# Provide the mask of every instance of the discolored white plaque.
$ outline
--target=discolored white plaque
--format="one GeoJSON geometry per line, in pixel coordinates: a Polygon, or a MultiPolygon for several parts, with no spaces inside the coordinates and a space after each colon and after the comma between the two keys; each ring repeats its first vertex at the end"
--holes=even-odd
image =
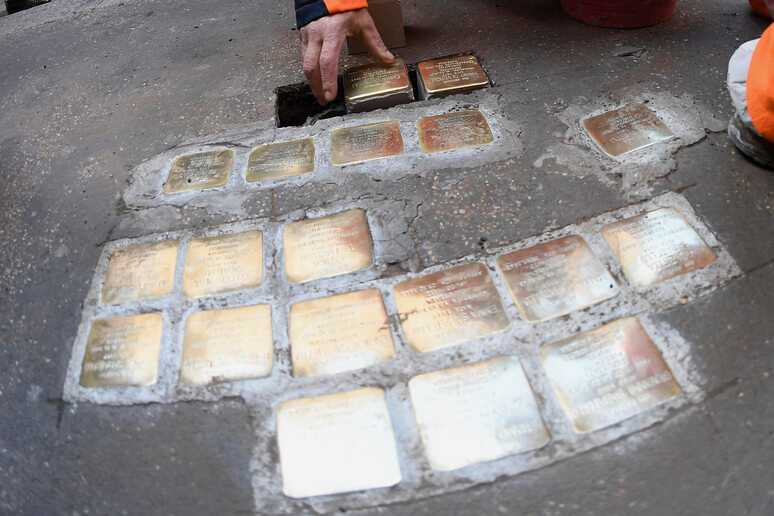
{"type": "Polygon", "coordinates": [[[156,384],[163,326],[161,313],[148,314],[98,319],[93,322],[86,346],[80,381],[81,386],[93,388],[146,386],[156,384]]]}
{"type": "Polygon", "coordinates": [[[171,293],[173,288],[178,249],[178,241],[163,241],[155,243],[136,245],[115,252],[111,255],[102,289],[101,302],[107,304],[117,304],[161,298],[171,293]]]}
{"type": "Polygon", "coordinates": [[[470,263],[439,272],[405,281],[395,286],[395,298],[404,334],[410,346],[416,351],[426,352],[453,346],[507,329],[510,323],[503,309],[499,296],[485,265],[481,263],[470,263]]]}
{"type": "Polygon", "coordinates": [[[708,266],[716,261],[716,255],[678,212],[670,208],[663,208],[605,226],[602,232],[604,237],[620,264],[629,282],[638,287],[647,287],[708,266]]]}
{"type": "Polygon", "coordinates": [[[191,314],[186,321],[180,379],[183,384],[200,385],[264,377],[271,373],[273,362],[273,348],[271,310],[270,305],[256,305],[244,307],[201,311],[191,314]]]}
{"type": "Polygon", "coordinates": [[[299,221],[285,226],[283,236],[286,279],[293,283],[303,283],[319,279],[332,277],[359,271],[369,267],[373,262],[373,247],[365,211],[361,209],[354,209],[324,217],[299,221]]]}
{"type": "Polygon", "coordinates": [[[277,418],[277,432],[284,492],[288,497],[299,498],[333,494],[394,486],[401,481],[401,477],[394,434],[383,390],[378,388],[366,388],[348,392],[294,400],[283,403],[279,408],[277,418]]]}
{"type": "Polygon", "coordinates": [[[234,150],[226,149],[217,151],[210,151],[180,156],[175,159],[171,166],[168,178],[164,185],[164,193],[174,193],[215,188],[223,186],[227,183],[233,165],[234,157],[234,150]]]}
{"type": "Polygon", "coordinates": [[[433,470],[450,471],[474,464],[492,460],[542,447],[549,441],[549,435],[543,423],[532,391],[518,359],[514,357],[501,357],[472,365],[425,374],[412,378],[409,385],[415,415],[427,457],[433,470]]]}
{"type": "Polygon", "coordinates": [[[592,331],[580,334],[565,340],[542,346],[541,355],[544,368],[563,409],[579,433],[591,432],[614,424],[646,411],[681,394],[681,389],[654,343],[636,318],[628,318],[619,320],[592,331]]]}
{"type": "Polygon", "coordinates": [[[270,180],[306,174],[313,172],[315,167],[315,147],[313,138],[292,141],[272,143],[259,146],[252,151],[249,158],[246,175],[246,181],[251,182],[270,180]]]}
{"type": "Polygon", "coordinates": [[[237,234],[225,235],[192,240],[188,246],[183,275],[183,291],[187,297],[201,297],[257,287],[261,285],[263,272],[262,233],[258,231],[249,231],[237,234]]]}
{"type": "Polygon", "coordinates": [[[642,149],[654,144],[672,139],[675,135],[663,122],[659,117],[644,104],[627,104],[618,109],[584,119],[583,125],[588,134],[605,153],[612,157],[618,157],[631,152],[642,149]]]}
{"type": "Polygon", "coordinates": [[[361,291],[337,295],[296,303],[290,308],[290,344],[293,363],[293,375],[301,377],[318,376],[365,368],[391,359],[394,355],[394,346],[387,315],[381,294],[376,288],[361,291]]]}
{"type": "Polygon", "coordinates": [[[331,137],[331,160],[334,165],[341,166],[359,163],[397,155],[402,153],[404,149],[404,144],[401,133],[399,121],[389,121],[352,127],[335,129],[331,137]]]}
{"type": "Polygon", "coordinates": [[[493,135],[484,114],[477,110],[471,110],[424,117],[417,122],[420,145],[424,153],[434,153],[469,147],[482,146],[493,142],[493,135]]]}
{"type": "Polygon", "coordinates": [[[619,287],[607,269],[594,255],[585,240],[579,236],[569,236],[507,254],[499,258],[497,263],[505,278],[512,296],[520,313],[527,321],[534,322],[549,320],[598,303],[616,296],[619,292],[619,287]]]}

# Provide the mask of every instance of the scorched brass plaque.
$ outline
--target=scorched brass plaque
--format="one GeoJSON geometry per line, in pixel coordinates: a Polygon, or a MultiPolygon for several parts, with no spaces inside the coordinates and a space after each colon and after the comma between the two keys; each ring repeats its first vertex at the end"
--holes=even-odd
{"type": "Polygon", "coordinates": [[[237,234],[225,235],[192,240],[188,247],[183,276],[183,291],[187,297],[200,297],[259,287],[262,281],[263,270],[262,233],[258,231],[249,231],[237,234]]]}
{"type": "Polygon", "coordinates": [[[246,176],[247,182],[253,182],[269,180],[301,175],[313,172],[315,168],[315,147],[313,138],[309,138],[300,140],[267,144],[259,146],[251,152],[248,162],[246,176]]]}
{"type": "Polygon", "coordinates": [[[378,388],[366,388],[348,392],[294,400],[283,403],[278,409],[277,428],[283,486],[283,491],[288,497],[299,498],[333,494],[392,486],[400,482],[401,476],[394,433],[383,390],[378,388]]]}
{"type": "Polygon", "coordinates": [[[420,62],[417,66],[419,78],[425,98],[430,98],[444,94],[450,94],[464,92],[479,88],[488,87],[489,79],[476,57],[472,55],[462,55],[438,58],[420,62]]]}
{"type": "Polygon", "coordinates": [[[505,278],[512,296],[520,313],[525,320],[535,322],[549,320],[598,303],[613,297],[619,293],[619,287],[607,269],[594,255],[585,240],[579,236],[569,236],[510,253],[499,258],[497,263],[505,278]]]}
{"type": "Polygon", "coordinates": [[[335,129],[332,134],[331,141],[331,158],[334,165],[341,166],[359,163],[401,154],[404,148],[399,122],[391,121],[344,128],[335,129]]]}
{"type": "Polygon", "coordinates": [[[394,346],[387,315],[380,291],[375,288],[361,291],[331,296],[297,303],[291,306],[289,322],[290,328],[290,343],[294,376],[307,377],[334,374],[363,368],[389,360],[394,356],[394,346]]]}
{"type": "Polygon", "coordinates": [[[373,263],[373,247],[365,211],[361,209],[355,209],[324,217],[299,221],[286,225],[283,233],[285,269],[288,280],[293,283],[302,283],[354,272],[367,268],[373,263]]]}
{"type": "Polygon", "coordinates": [[[164,193],[174,193],[215,188],[226,184],[233,166],[234,152],[229,149],[217,151],[211,151],[181,156],[177,157],[172,164],[167,181],[164,185],[164,193]]]}
{"type": "Polygon", "coordinates": [[[405,281],[395,286],[395,298],[404,334],[410,346],[416,351],[427,352],[460,344],[504,330],[509,327],[509,321],[502,307],[499,296],[485,265],[481,263],[471,263],[405,281]]]}
{"type": "Polygon", "coordinates": [[[111,255],[102,289],[102,304],[117,304],[161,298],[172,292],[177,261],[178,241],[163,241],[155,243],[135,245],[115,252],[111,255]]]}
{"type": "Polygon", "coordinates": [[[592,331],[580,334],[565,340],[543,346],[541,356],[544,368],[562,407],[574,426],[576,432],[582,433],[594,431],[614,424],[641,413],[679,395],[682,391],[660,353],[636,317],[619,320],[592,331]]]}
{"type": "Polygon", "coordinates": [[[489,124],[483,114],[478,110],[457,112],[421,118],[417,124],[419,136],[420,146],[425,153],[434,153],[467,147],[480,146],[492,143],[493,137],[489,124]]]}
{"type": "Polygon", "coordinates": [[[635,286],[646,287],[708,266],[716,260],[716,255],[678,212],[670,208],[663,208],[605,226],[602,231],[603,235],[619,262],[628,280],[635,286]]]}
{"type": "Polygon", "coordinates": [[[501,357],[472,365],[425,374],[412,378],[409,383],[412,404],[426,454],[433,470],[449,471],[542,447],[549,441],[549,435],[543,423],[532,391],[518,359],[514,357],[501,357]]]}
{"type": "Polygon", "coordinates": [[[119,387],[148,386],[156,383],[163,327],[162,317],[160,313],[98,319],[93,322],[86,346],[80,381],[81,386],[92,388],[119,387]]]}
{"type": "Polygon", "coordinates": [[[668,140],[675,136],[672,132],[655,113],[644,104],[630,104],[620,108],[583,120],[583,126],[595,143],[607,154],[612,157],[618,157],[631,152],[642,149],[656,143],[668,140]]]}
{"type": "Polygon", "coordinates": [[[191,314],[186,321],[180,382],[189,385],[203,385],[268,376],[271,372],[273,363],[273,348],[271,310],[269,304],[243,307],[201,311],[191,314]]]}

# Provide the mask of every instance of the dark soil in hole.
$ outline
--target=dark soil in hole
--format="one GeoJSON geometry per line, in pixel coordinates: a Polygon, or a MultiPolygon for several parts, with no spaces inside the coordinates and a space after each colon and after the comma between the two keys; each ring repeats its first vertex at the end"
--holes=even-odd
{"type": "Polygon", "coordinates": [[[315,99],[307,83],[299,83],[280,87],[275,90],[276,96],[276,118],[278,127],[312,125],[318,120],[346,115],[343,92],[343,83],[339,77],[339,94],[336,100],[325,106],[320,106],[315,99]]]}

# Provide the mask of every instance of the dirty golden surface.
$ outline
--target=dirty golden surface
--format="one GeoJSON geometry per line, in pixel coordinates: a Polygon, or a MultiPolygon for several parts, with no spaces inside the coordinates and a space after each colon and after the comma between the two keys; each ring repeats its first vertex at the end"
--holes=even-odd
{"type": "Polygon", "coordinates": [[[441,94],[450,94],[464,92],[489,86],[489,78],[476,57],[472,55],[460,55],[432,59],[420,62],[417,66],[418,75],[427,97],[432,97],[441,94]]]}
{"type": "Polygon", "coordinates": [[[371,63],[358,66],[347,69],[344,75],[345,101],[349,103],[371,97],[386,95],[392,93],[411,89],[411,84],[406,63],[398,57],[392,65],[386,65],[371,63]]]}
{"type": "Polygon", "coordinates": [[[401,154],[404,149],[404,144],[400,129],[400,124],[396,121],[389,121],[352,127],[334,129],[331,138],[331,158],[334,165],[341,166],[360,163],[401,154]]]}
{"type": "Polygon", "coordinates": [[[162,298],[170,294],[173,290],[179,243],[175,241],[162,241],[153,243],[134,245],[114,252],[110,257],[101,293],[101,302],[105,304],[117,304],[162,298]]]}
{"type": "Polygon", "coordinates": [[[674,137],[673,133],[656,114],[644,104],[629,104],[618,109],[585,119],[582,123],[584,128],[596,144],[608,155],[612,157],[618,157],[631,152],[645,148],[653,144],[668,140],[674,137]]]}
{"type": "Polygon", "coordinates": [[[164,193],[176,193],[215,188],[226,185],[234,163],[234,152],[230,149],[211,151],[179,156],[172,163],[169,174],[164,186],[164,193]]]}
{"type": "Polygon", "coordinates": [[[240,233],[216,236],[192,240],[189,244],[183,272],[183,293],[189,297],[201,297],[257,287],[262,283],[263,267],[262,233],[258,231],[248,231],[240,233]]]}
{"type": "Polygon", "coordinates": [[[482,146],[493,142],[493,135],[484,114],[477,110],[472,110],[425,117],[421,118],[417,124],[421,149],[426,153],[434,153],[468,147],[482,146]]]}
{"type": "Polygon", "coordinates": [[[250,153],[246,174],[246,181],[255,182],[303,175],[315,171],[315,147],[313,138],[307,138],[299,140],[284,142],[271,143],[258,146],[250,153]]]}

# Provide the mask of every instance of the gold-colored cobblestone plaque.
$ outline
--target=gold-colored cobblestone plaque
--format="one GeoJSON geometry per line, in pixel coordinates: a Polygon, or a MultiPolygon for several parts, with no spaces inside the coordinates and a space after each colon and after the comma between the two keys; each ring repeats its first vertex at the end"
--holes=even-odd
{"type": "Polygon", "coordinates": [[[475,146],[480,146],[492,143],[493,137],[489,124],[483,114],[478,110],[457,112],[421,118],[417,123],[419,136],[420,146],[425,153],[433,153],[475,146]]]}
{"type": "Polygon", "coordinates": [[[269,304],[243,307],[202,311],[191,314],[186,322],[180,378],[182,383],[190,385],[200,385],[264,377],[271,373],[273,361],[273,348],[271,310],[269,304]]]}
{"type": "Polygon", "coordinates": [[[102,290],[102,303],[109,304],[117,304],[161,298],[167,295],[172,291],[177,260],[178,246],[178,241],[164,241],[155,243],[134,245],[114,252],[110,258],[102,290]]]}
{"type": "Polygon", "coordinates": [[[148,386],[156,383],[163,327],[162,317],[160,313],[148,314],[100,319],[94,321],[87,341],[80,381],[81,386],[92,388],[117,387],[148,386]]]}
{"type": "Polygon", "coordinates": [[[313,172],[315,168],[315,147],[313,138],[308,138],[300,140],[267,144],[259,146],[251,152],[248,162],[246,177],[247,182],[254,182],[301,175],[313,172]]]}
{"type": "Polygon", "coordinates": [[[629,104],[618,109],[585,119],[582,124],[590,136],[603,151],[610,156],[617,157],[649,146],[653,144],[668,140],[675,136],[672,132],[655,113],[644,104],[629,104]]]}
{"type": "Polygon", "coordinates": [[[549,435],[543,423],[532,390],[516,357],[502,357],[472,365],[425,374],[412,378],[409,383],[412,403],[427,457],[433,470],[450,471],[481,462],[493,460],[542,447],[549,441],[549,435]]]}
{"type": "Polygon", "coordinates": [[[499,296],[485,265],[480,263],[470,263],[402,282],[395,287],[395,297],[403,331],[410,346],[416,351],[426,352],[449,347],[505,330],[510,323],[503,309],[499,296]]]}
{"type": "Polygon", "coordinates": [[[261,284],[263,272],[262,232],[257,231],[250,231],[237,234],[218,236],[192,240],[189,245],[184,267],[183,282],[183,290],[187,297],[201,297],[257,287],[261,284]]]}
{"type": "Polygon", "coordinates": [[[444,95],[465,92],[475,89],[487,87],[489,83],[489,78],[474,55],[462,55],[438,58],[420,62],[417,66],[419,86],[422,93],[422,98],[426,99],[444,95]]]}
{"type": "Polygon", "coordinates": [[[177,157],[172,164],[167,181],[164,185],[164,193],[174,193],[215,188],[222,186],[226,184],[233,166],[234,152],[229,149],[217,151],[211,151],[181,156],[177,157]]]}
{"type": "Polygon", "coordinates": [[[400,482],[401,476],[394,434],[383,390],[378,388],[366,388],[348,392],[294,400],[283,403],[278,409],[277,430],[284,493],[289,497],[298,498],[326,495],[392,486],[400,482]]]}
{"type": "Polygon", "coordinates": [[[498,258],[498,266],[504,275],[510,291],[520,313],[528,322],[539,322],[558,317],[593,305],[613,297],[619,293],[619,287],[607,269],[593,254],[587,243],[580,236],[569,236],[508,254],[498,258]]]}
{"type": "Polygon", "coordinates": [[[360,369],[389,360],[394,356],[394,346],[387,315],[381,294],[376,288],[295,303],[290,310],[290,343],[294,375],[300,377],[319,376],[360,369]]]}
{"type": "Polygon", "coordinates": [[[681,390],[660,352],[636,318],[628,318],[614,322],[595,330],[577,335],[568,339],[543,346],[541,353],[544,368],[562,406],[577,432],[581,433],[594,431],[614,424],[648,410],[679,395],[681,390]]]}
{"type": "Polygon", "coordinates": [[[716,261],[716,255],[678,212],[670,208],[664,208],[605,226],[603,236],[619,261],[628,280],[635,286],[646,287],[708,266],[716,261]]]}
{"type": "Polygon", "coordinates": [[[399,122],[391,121],[344,128],[335,129],[332,134],[331,141],[331,158],[334,165],[341,166],[359,163],[401,154],[404,148],[399,122]]]}
{"type": "Polygon", "coordinates": [[[373,247],[365,211],[361,209],[354,209],[332,215],[315,219],[309,219],[291,223],[285,226],[283,237],[285,256],[285,269],[288,280],[293,283],[302,283],[354,272],[367,268],[373,263],[373,247]]]}
{"type": "Polygon", "coordinates": [[[414,100],[413,91],[405,62],[399,58],[391,65],[384,65],[376,63],[371,63],[350,68],[344,74],[345,103],[349,112],[357,112],[390,107],[414,100]]]}

